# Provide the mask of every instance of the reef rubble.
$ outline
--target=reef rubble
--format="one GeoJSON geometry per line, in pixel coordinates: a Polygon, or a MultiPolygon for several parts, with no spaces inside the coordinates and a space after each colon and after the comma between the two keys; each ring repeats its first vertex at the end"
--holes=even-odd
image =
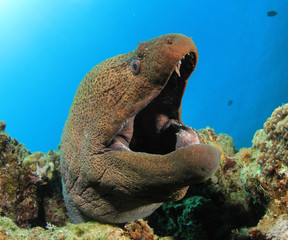
{"type": "Polygon", "coordinates": [[[37,152],[33,153],[11,136],[5,131],[6,123],[0,121],[0,239],[92,239],[96,237],[100,239],[209,239],[262,240],[266,239],[277,240],[288,239],[288,103],[276,109],[264,124],[263,129],[258,130],[255,134],[250,148],[243,148],[238,151],[234,147],[233,139],[226,134],[216,134],[214,130],[208,127],[199,131],[200,138],[203,143],[214,145],[221,150],[221,164],[219,169],[213,177],[206,182],[190,187],[188,193],[185,198],[177,202],[166,203],[147,219],[149,221],[140,220],[121,226],[114,226],[97,223],[72,224],[66,210],[61,192],[61,182],[59,172],[60,153],[59,149],[45,153],[37,152]],[[172,236],[163,238],[157,236],[172,236]]]}

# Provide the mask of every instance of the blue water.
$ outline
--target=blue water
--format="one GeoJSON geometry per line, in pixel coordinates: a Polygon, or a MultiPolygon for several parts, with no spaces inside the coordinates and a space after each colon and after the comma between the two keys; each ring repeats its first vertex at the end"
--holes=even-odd
{"type": "Polygon", "coordinates": [[[182,115],[184,123],[198,129],[210,126],[218,133],[227,133],[233,137],[237,148],[250,146],[252,138],[256,130],[261,128],[275,107],[288,102],[288,4],[286,0],[225,1],[221,0],[191,1],[151,1],[68,0],[64,1],[52,0],[0,0],[0,120],[6,121],[9,134],[25,144],[27,148],[33,151],[45,151],[56,149],[75,91],[81,80],[92,67],[104,59],[136,49],[138,41],[145,41],[166,33],[182,33],[193,38],[199,52],[199,60],[198,65],[190,80],[184,97],[182,115]],[[267,11],[277,11],[277,16],[268,16],[267,11]]]}

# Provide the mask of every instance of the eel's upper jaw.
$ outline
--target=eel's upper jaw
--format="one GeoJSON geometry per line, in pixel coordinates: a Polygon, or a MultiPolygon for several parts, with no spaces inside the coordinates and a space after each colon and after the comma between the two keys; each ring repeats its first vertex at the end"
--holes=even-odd
{"type": "Polygon", "coordinates": [[[166,154],[176,150],[178,148],[200,143],[200,139],[197,132],[193,129],[182,124],[179,112],[183,95],[189,78],[196,67],[197,61],[197,52],[186,52],[171,68],[171,74],[166,84],[159,94],[144,108],[140,110],[137,114],[128,118],[115,135],[108,147],[111,150],[130,150],[138,152],[144,152],[154,154],[166,154]]]}
{"type": "Polygon", "coordinates": [[[176,64],[174,68],[175,73],[181,78],[181,72],[184,74],[184,79],[188,79],[194,70],[196,66],[197,61],[196,56],[197,55],[193,52],[189,52],[180,59],[176,64]],[[182,66],[182,70],[181,70],[181,66],[182,66]],[[182,64],[183,61],[183,66],[182,64]]]}

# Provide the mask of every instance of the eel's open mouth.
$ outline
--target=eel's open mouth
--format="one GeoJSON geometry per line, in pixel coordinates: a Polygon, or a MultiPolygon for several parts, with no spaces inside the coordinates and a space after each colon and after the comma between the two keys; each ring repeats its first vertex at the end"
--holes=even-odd
{"type": "Polygon", "coordinates": [[[176,64],[165,86],[159,94],[144,108],[135,115],[126,120],[118,131],[109,145],[109,148],[116,149],[131,150],[137,152],[144,152],[154,154],[167,154],[181,147],[185,147],[194,144],[200,144],[200,139],[198,133],[193,129],[183,125],[180,119],[180,108],[183,95],[186,87],[187,81],[195,68],[197,59],[195,52],[190,52],[183,56],[176,64]]]}

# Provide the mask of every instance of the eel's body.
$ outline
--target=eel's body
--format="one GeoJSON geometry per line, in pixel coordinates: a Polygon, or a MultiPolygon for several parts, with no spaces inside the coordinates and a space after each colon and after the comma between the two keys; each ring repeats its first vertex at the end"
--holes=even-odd
{"type": "Polygon", "coordinates": [[[181,101],[188,79],[195,68],[198,58],[197,50],[192,40],[182,34],[167,34],[139,44],[137,49],[131,52],[108,59],[95,66],[83,79],[76,92],[63,132],[61,142],[61,169],[64,199],[71,218],[76,223],[92,220],[113,223],[121,223],[148,216],[165,201],[181,199],[185,195],[189,185],[205,180],[213,174],[219,166],[220,156],[219,150],[212,146],[201,144],[197,132],[193,129],[183,125],[180,116],[181,101]]]}

